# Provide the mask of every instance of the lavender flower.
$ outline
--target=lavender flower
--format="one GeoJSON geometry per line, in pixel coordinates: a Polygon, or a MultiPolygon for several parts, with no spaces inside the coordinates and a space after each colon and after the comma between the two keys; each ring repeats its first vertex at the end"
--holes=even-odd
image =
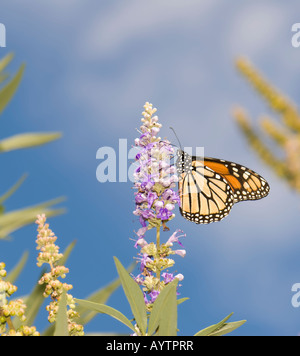
{"type": "Polygon", "coordinates": [[[135,277],[135,281],[142,287],[144,294],[144,299],[148,310],[151,310],[153,304],[162,289],[176,278],[181,281],[184,278],[182,274],[175,275],[166,271],[176,263],[168,256],[176,254],[184,258],[186,252],[184,249],[172,250],[173,243],[177,243],[183,247],[179,239],[184,236],[179,229],[175,231],[169,238],[166,243],[160,243],[160,228],[162,227],[164,231],[168,231],[167,222],[174,218],[173,210],[180,201],[177,191],[173,190],[178,179],[175,173],[175,168],[170,163],[174,151],[168,140],[162,140],[157,135],[161,127],[157,116],[152,116],[156,111],[148,101],[144,107],[141,130],[141,136],[135,140],[135,144],[139,148],[139,152],[136,156],[136,161],[138,166],[134,174],[135,182],[134,186],[137,191],[135,193],[135,209],[133,214],[139,217],[139,221],[142,227],[136,232],[137,238],[135,247],[140,249],[137,259],[140,264],[140,274],[135,277]],[[156,244],[153,242],[148,243],[145,237],[147,231],[156,228],[156,244]]]}
{"type": "Polygon", "coordinates": [[[179,245],[183,247],[182,243],[179,240],[180,237],[184,237],[186,236],[185,234],[178,236],[176,235],[181,232],[183,231],[180,230],[176,230],[171,236],[168,240],[166,244],[166,245],[171,246],[173,246],[174,241],[175,242],[179,244],[179,245]]]}
{"type": "Polygon", "coordinates": [[[174,152],[173,148],[167,140],[161,140],[161,138],[156,136],[159,132],[161,125],[158,121],[158,117],[153,115],[156,111],[148,101],[144,107],[143,117],[141,120],[143,124],[140,128],[142,133],[141,137],[136,139],[135,143],[140,149],[139,153],[135,156],[139,165],[134,174],[135,180],[135,187],[137,191],[135,195],[136,208],[134,214],[140,217],[140,222],[143,227],[148,225],[148,229],[155,226],[162,226],[167,230],[166,223],[176,216],[172,213],[176,203],[179,203],[179,196],[173,189],[178,179],[174,173],[175,171],[174,167],[170,165],[170,160],[174,152]]]}
{"type": "Polygon", "coordinates": [[[162,277],[164,278],[164,283],[166,284],[172,282],[174,279],[174,275],[171,273],[162,273],[162,277]]]}

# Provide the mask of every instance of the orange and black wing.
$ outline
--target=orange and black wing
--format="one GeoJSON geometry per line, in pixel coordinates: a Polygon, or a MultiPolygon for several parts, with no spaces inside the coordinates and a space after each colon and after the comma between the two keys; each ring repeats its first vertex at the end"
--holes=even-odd
{"type": "Polygon", "coordinates": [[[224,178],[207,166],[203,165],[203,160],[192,160],[190,172],[182,172],[179,176],[179,181],[180,211],[183,217],[198,224],[207,224],[213,222],[219,221],[229,214],[231,208],[234,202],[234,198],[232,190],[230,186],[224,178]]]}
{"type": "Polygon", "coordinates": [[[270,188],[266,180],[258,174],[252,170],[246,167],[236,163],[224,160],[217,159],[213,158],[204,157],[204,165],[208,167],[221,176],[225,179],[230,186],[233,192],[234,198],[234,203],[247,200],[255,200],[260,199],[268,195],[270,188]]]}
{"type": "Polygon", "coordinates": [[[176,163],[179,170],[179,181],[180,211],[184,218],[198,224],[205,224],[221,220],[228,215],[234,203],[247,200],[255,200],[260,199],[268,195],[270,189],[268,184],[265,179],[255,172],[239,164],[221,159],[192,157],[184,153],[185,160],[179,154],[179,161],[176,163]]]}

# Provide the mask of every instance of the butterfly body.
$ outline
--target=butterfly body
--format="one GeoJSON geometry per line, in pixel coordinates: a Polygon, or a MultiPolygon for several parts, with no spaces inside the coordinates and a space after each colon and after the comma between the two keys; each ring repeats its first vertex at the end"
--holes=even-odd
{"type": "Polygon", "coordinates": [[[232,162],[220,159],[204,157],[191,156],[179,149],[177,153],[178,158],[176,164],[177,172],[179,179],[180,211],[184,218],[198,224],[207,224],[213,222],[219,221],[228,215],[233,205],[238,202],[248,200],[255,200],[260,199],[268,195],[270,189],[268,184],[265,179],[255,172],[242,165],[232,162]]]}

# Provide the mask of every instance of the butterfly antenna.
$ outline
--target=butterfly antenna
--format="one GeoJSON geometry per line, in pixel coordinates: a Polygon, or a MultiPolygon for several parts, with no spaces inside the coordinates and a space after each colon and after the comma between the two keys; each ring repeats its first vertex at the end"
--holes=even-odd
{"type": "Polygon", "coordinates": [[[173,127],[169,127],[173,132],[179,144],[181,151],[183,151],[182,148],[181,143],[173,127]]]}

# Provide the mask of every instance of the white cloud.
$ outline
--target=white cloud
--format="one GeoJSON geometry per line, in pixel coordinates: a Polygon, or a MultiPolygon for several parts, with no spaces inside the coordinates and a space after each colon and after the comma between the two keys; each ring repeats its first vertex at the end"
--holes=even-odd
{"type": "MultiPolygon", "coordinates": [[[[204,20],[208,14],[217,4],[217,0],[204,1],[200,2],[197,0],[175,0],[171,1],[167,0],[154,0],[150,1],[133,0],[120,3],[118,7],[111,7],[110,11],[105,13],[105,18],[101,12],[95,15],[90,24],[86,28],[80,41],[79,53],[86,58],[91,59],[104,58],[113,54],[138,39],[143,39],[155,36],[159,42],[162,30],[168,30],[168,28],[189,28],[204,20]]],[[[149,47],[149,55],[153,49],[149,47]]]]}
{"type": "Polygon", "coordinates": [[[276,44],[279,38],[282,38],[286,30],[284,26],[286,18],[291,14],[282,4],[274,3],[271,6],[265,2],[249,2],[231,17],[231,22],[229,30],[225,35],[228,42],[230,52],[239,54],[241,53],[253,56],[270,54],[270,50],[276,50],[277,46],[276,44]]]}

